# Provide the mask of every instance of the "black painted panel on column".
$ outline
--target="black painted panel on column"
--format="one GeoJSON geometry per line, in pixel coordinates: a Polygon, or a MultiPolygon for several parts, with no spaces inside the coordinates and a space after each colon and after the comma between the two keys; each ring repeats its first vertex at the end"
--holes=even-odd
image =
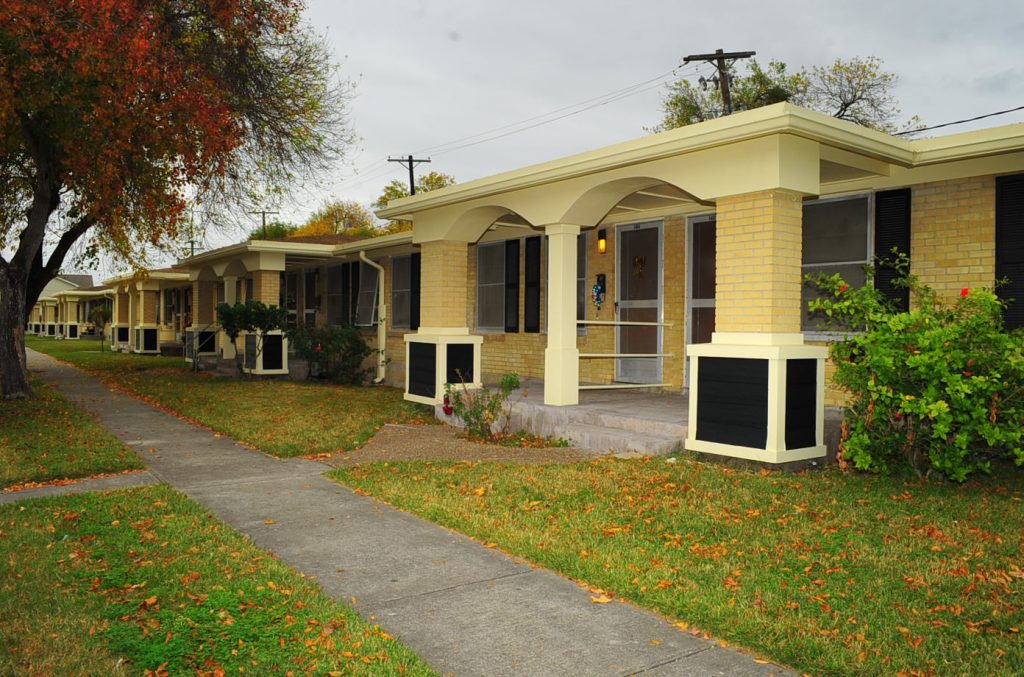
{"type": "Polygon", "coordinates": [[[765,448],[767,439],[768,395],[768,361],[764,359],[700,357],[698,365],[697,410],[697,440],[761,449],[765,448]]]}
{"type": "Polygon", "coordinates": [[[818,361],[814,359],[791,359],[786,362],[787,385],[786,390],[785,443],[788,450],[810,447],[816,445],[817,415],[817,377],[818,361]]]}
{"type": "Polygon", "coordinates": [[[474,359],[474,344],[448,344],[447,349],[446,383],[458,384],[463,383],[472,383],[474,379],[473,369],[474,359]]]}
{"type": "Polygon", "coordinates": [[[436,344],[413,342],[409,344],[408,390],[409,394],[432,398],[436,396],[436,344]]]}
{"type": "Polygon", "coordinates": [[[279,334],[269,334],[264,336],[262,358],[264,370],[279,370],[283,368],[283,335],[279,334]]]}

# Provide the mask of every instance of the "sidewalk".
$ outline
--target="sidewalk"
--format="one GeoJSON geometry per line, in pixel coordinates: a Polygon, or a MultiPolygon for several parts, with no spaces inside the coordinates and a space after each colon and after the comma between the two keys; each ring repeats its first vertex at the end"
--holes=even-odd
{"type": "Polygon", "coordinates": [[[303,459],[279,460],[241,446],[110,389],[83,372],[29,350],[29,367],[44,381],[56,384],[65,396],[98,416],[99,422],[138,450],[153,476],[174,486],[287,564],[315,578],[329,595],[354,605],[362,616],[374,619],[444,675],[720,675],[741,676],[796,675],[777,666],[757,663],[752,657],[681,632],[659,616],[624,603],[593,604],[586,589],[547,570],[535,568],[419,518],[388,507],[321,476],[327,466],[303,459]]]}

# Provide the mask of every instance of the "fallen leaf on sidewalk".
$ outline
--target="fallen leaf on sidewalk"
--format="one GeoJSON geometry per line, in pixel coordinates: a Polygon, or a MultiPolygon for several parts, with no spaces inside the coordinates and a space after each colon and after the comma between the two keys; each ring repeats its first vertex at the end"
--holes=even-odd
{"type": "Polygon", "coordinates": [[[604,595],[600,595],[596,596],[591,596],[591,602],[598,604],[606,604],[612,602],[614,599],[604,595]]]}
{"type": "Polygon", "coordinates": [[[271,525],[275,524],[278,522],[276,520],[272,518],[268,518],[263,521],[264,524],[271,525]]]}

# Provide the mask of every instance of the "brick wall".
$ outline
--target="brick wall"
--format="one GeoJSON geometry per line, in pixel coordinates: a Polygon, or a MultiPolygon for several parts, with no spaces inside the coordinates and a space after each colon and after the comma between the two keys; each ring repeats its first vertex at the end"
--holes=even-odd
{"type": "Polygon", "coordinates": [[[932,287],[943,297],[955,297],[963,287],[992,287],[995,274],[995,178],[987,176],[923,184],[912,189],[911,220],[911,265],[921,282],[932,287]]]}

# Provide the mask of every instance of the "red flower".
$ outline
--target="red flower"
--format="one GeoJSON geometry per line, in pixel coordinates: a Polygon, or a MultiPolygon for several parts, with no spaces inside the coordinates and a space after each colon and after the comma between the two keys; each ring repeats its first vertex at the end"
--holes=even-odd
{"type": "Polygon", "coordinates": [[[964,371],[963,374],[964,377],[970,377],[973,375],[972,372],[968,371],[964,371]]]}
{"type": "Polygon", "coordinates": [[[841,293],[846,291],[847,289],[847,285],[845,284],[840,284],[838,290],[841,293]]]}
{"type": "Polygon", "coordinates": [[[969,294],[969,288],[963,288],[961,291],[961,295],[960,293],[961,298],[966,298],[969,294]]]}
{"type": "Polygon", "coordinates": [[[321,351],[322,353],[322,348],[321,344],[317,344],[315,348],[316,352],[320,353],[321,351]]]}

